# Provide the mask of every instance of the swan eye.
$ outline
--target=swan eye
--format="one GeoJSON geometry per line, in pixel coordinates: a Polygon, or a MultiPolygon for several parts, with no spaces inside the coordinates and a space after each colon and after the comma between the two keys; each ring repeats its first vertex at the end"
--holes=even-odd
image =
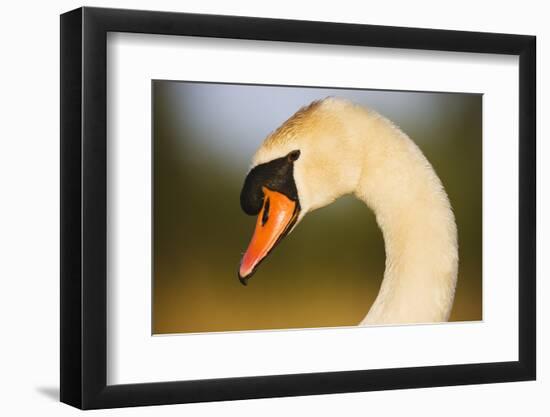
{"type": "Polygon", "coordinates": [[[293,150],[295,151],[291,151],[287,156],[288,160],[293,162],[299,159],[301,153],[300,150],[293,150]]]}

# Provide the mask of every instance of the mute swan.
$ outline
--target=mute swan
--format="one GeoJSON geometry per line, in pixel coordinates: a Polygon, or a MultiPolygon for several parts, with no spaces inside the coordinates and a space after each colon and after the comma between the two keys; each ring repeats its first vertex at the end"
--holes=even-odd
{"type": "Polygon", "coordinates": [[[453,305],[458,269],[457,227],[448,198],[440,180],[424,155],[411,139],[390,121],[379,114],[344,99],[329,97],[301,109],[270,135],[266,139],[253,157],[252,166],[245,180],[240,196],[241,206],[245,213],[257,216],[254,234],[248,247],[241,260],[238,275],[244,285],[258,266],[284,237],[294,229],[307,213],[330,204],[342,195],[353,193],[373,210],[384,239],[386,255],[386,266],[380,290],[372,306],[359,325],[434,322],[447,321],[453,305]]]}

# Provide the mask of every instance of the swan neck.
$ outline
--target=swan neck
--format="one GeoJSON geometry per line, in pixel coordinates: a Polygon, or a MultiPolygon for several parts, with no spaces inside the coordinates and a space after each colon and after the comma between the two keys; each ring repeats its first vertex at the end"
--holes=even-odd
{"type": "Polygon", "coordinates": [[[438,322],[448,320],[454,299],[458,266],[458,249],[455,219],[446,193],[436,173],[421,151],[404,133],[383,117],[376,115],[368,123],[369,128],[364,138],[365,146],[363,166],[355,194],[373,210],[383,235],[386,254],[386,266],[379,294],[361,324],[438,322]]]}

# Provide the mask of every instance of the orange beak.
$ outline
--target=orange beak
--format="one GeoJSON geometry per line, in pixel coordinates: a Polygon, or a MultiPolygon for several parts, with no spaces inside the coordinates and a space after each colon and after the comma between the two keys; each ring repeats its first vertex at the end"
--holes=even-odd
{"type": "Polygon", "coordinates": [[[271,190],[266,187],[262,187],[264,195],[263,205],[258,215],[253,236],[249,245],[241,260],[239,271],[239,279],[243,285],[247,285],[247,281],[254,272],[260,263],[289,231],[296,222],[299,212],[299,204],[281,193],[271,190]]]}

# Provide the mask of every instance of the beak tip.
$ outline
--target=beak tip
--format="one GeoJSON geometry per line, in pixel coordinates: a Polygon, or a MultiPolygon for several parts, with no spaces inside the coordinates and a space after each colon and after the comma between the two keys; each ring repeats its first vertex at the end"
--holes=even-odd
{"type": "Polygon", "coordinates": [[[243,286],[247,286],[250,278],[253,274],[255,272],[255,268],[251,270],[247,269],[248,268],[243,268],[242,264],[242,260],[237,271],[237,275],[240,282],[243,286]]]}
{"type": "Polygon", "coordinates": [[[247,286],[248,281],[248,277],[242,277],[239,273],[238,276],[240,282],[243,286],[247,286]]]}

